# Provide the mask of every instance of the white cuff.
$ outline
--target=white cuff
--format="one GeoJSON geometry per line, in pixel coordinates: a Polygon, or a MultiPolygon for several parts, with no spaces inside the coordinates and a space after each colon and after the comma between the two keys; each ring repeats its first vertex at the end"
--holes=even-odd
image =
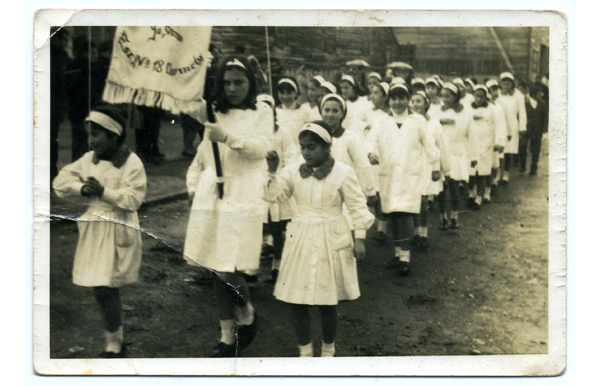
{"type": "Polygon", "coordinates": [[[358,239],[365,239],[366,237],[366,233],[367,233],[366,229],[355,229],[354,232],[355,238],[358,239]]]}

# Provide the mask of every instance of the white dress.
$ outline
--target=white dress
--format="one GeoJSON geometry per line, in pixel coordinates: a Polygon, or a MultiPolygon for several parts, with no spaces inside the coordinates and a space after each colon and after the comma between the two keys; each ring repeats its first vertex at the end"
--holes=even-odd
{"type": "Polygon", "coordinates": [[[364,139],[360,137],[355,132],[348,130],[344,130],[344,133],[338,138],[332,137],[331,153],[332,157],[337,161],[341,162],[353,168],[355,172],[363,192],[367,197],[374,196],[376,192],[373,176],[372,166],[369,161],[364,145],[364,139]]]}
{"type": "Polygon", "coordinates": [[[450,175],[446,176],[457,181],[468,181],[471,162],[477,160],[474,132],[474,124],[472,114],[472,109],[465,107],[460,113],[456,113],[454,109],[449,109],[440,112],[440,122],[443,127],[442,136],[444,137],[448,151],[448,159],[450,163],[450,175]]]}
{"type": "Polygon", "coordinates": [[[350,130],[360,134],[362,134],[364,130],[367,125],[366,119],[366,115],[373,107],[372,103],[365,97],[358,97],[356,101],[352,102],[346,99],[347,112],[346,116],[343,122],[345,127],[346,127],[350,130]]]}
{"type": "Polygon", "coordinates": [[[475,176],[477,173],[480,176],[486,176],[490,175],[494,162],[494,153],[493,149],[494,145],[503,146],[506,139],[502,137],[503,131],[501,128],[501,120],[499,112],[497,108],[494,104],[488,102],[488,105],[484,107],[472,107],[474,126],[475,153],[478,154],[478,162],[476,166],[470,169],[470,176],[475,176]]]}
{"type": "MultiPolygon", "coordinates": [[[[280,160],[276,173],[279,174],[285,166],[297,163],[301,161],[301,156],[298,147],[294,145],[291,133],[290,133],[288,128],[284,126],[279,128],[274,134],[275,150],[277,153],[280,160]]],[[[295,203],[294,198],[280,202],[271,203],[269,206],[269,210],[271,221],[276,222],[284,220],[290,220],[295,212],[295,203]]]]}
{"type": "Polygon", "coordinates": [[[442,105],[441,103],[439,104],[431,104],[427,112],[428,115],[433,118],[437,118],[439,121],[439,118],[441,114],[441,109],[442,105]]]}
{"type": "Polygon", "coordinates": [[[312,305],[335,305],[341,300],[356,300],[360,295],[356,264],[353,254],[353,244],[351,226],[342,212],[342,203],[348,208],[357,237],[364,238],[367,229],[372,225],[374,218],[367,208],[366,201],[352,168],[340,162],[335,162],[333,168],[328,176],[320,180],[312,176],[303,179],[299,171],[299,164],[285,168],[279,176],[271,175],[270,179],[265,185],[265,200],[276,201],[295,195],[298,209],[287,229],[279,276],[274,291],[275,298],[288,303],[312,305]]]}
{"type": "Polygon", "coordinates": [[[189,264],[201,266],[221,272],[252,271],[258,269],[262,242],[262,224],[267,221],[268,206],[262,199],[262,188],[267,169],[266,156],[269,150],[274,148],[273,132],[274,128],[273,112],[267,104],[258,102],[255,110],[230,109],[227,114],[215,113],[217,123],[228,132],[227,143],[218,143],[223,175],[219,180],[224,182],[224,194],[222,199],[218,199],[217,182],[212,144],[208,139],[200,143],[197,154],[188,170],[186,183],[189,193],[196,193],[192,206],[185,240],[184,255],[189,264]]]}
{"type": "Polygon", "coordinates": [[[322,118],[317,105],[312,106],[311,108],[310,102],[307,102],[301,105],[301,109],[305,110],[307,114],[307,122],[311,122],[318,121],[322,120],[322,118]]]}
{"type": "MultiPolygon", "coordinates": [[[[498,128],[500,137],[502,138],[502,142],[501,146],[506,147],[508,139],[507,136],[507,129],[506,124],[503,107],[496,100],[495,105],[496,110],[499,120],[499,124],[498,128]]],[[[500,159],[504,159],[504,151],[500,152],[494,152],[492,168],[500,168],[500,159]]]]}
{"type": "Polygon", "coordinates": [[[77,220],[79,236],[73,267],[73,282],[77,285],[89,287],[103,286],[118,287],[137,281],[142,255],[141,233],[137,211],[144,199],[146,191],[146,176],[143,164],[137,155],[130,153],[125,162],[118,168],[111,161],[101,160],[94,160],[94,152],[90,151],[78,160],[64,167],[52,183],[58,197],[73,199],[88,205],[87,209],[77,220]],[[95,177],[105,189],[101,198],[81,196],[82,181],[91,176],[95,177]]]}
{"type": "Polygon", "coordinates": [[[439,170],[439,151],[436,146],[427,126],[427,122],[423,116],[417,114],[413,114],[408,116],[399,129],[394,119],[383,121],[381,125],[377,125],[371,128],[368,140],[369,152],[379,156],[379,188],[382,211],[386,213],[397,212],[420,213],[421,200],[431,177],[426,178],[425,174],[428,169],[428,162],[433,164],[433,170],[439,170]]]}
{"type": "Polygon", "coordinates": [[[444,137],[441,135],[443,128],[439,121],[439,118],[435,118],[430,116],[427,122],[427,126],[437,148],[438,148],[440,157],[440,166],[441,176],[438,181],[433,181],[431,178],[434,164],[430,163],[427,164],[428,167],[424,177],[430,178],[424,195],[438,195],[443,189],[444,175],[450,174],[450,164],[447,157],[447,146],[444,137]]]}
{"type": "Polygon", "coordinates": [[[518,154],[519,138],[519,132],[525,132],[527,127],[527,118],[524,100],[524,97],[519,90],[514,90],[513,95],[506,95],[500,94],[496,101],[503,108],[506,125],[507,136],[511,136],[511,140],[507,142],[507,144],[504,153],[509,154],[518,154]]]}
{"type": "MultiPolygon", "coordinates": [[[[295,146],[297,146],[299,152],[299,140],[298,136],[303,125],[310,121],[309,118],[309,114],[306,109],[301,108],[293,109],[285,109],[280,107],[276,107],[276,119],[278,127],[285,127],[288,129],[292,136],[295,146]]],[[[319,120],[321,119],[319,116],[319,120]]]]}

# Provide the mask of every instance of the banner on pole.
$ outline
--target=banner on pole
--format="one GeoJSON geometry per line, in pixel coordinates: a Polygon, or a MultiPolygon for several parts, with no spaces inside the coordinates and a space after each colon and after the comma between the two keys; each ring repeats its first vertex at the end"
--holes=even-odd
{"type": "Polygon", "coordinates": [[[115,35],[112,59],[102,99],[109,103],[133,103],[137,105],[156,107],[170,111],[176,114],[186,107],[201,99],[203,95],[207,64],[208,64],[211,27],[187,27],[148,26],[144,27],[117,27],[115,35]]]}

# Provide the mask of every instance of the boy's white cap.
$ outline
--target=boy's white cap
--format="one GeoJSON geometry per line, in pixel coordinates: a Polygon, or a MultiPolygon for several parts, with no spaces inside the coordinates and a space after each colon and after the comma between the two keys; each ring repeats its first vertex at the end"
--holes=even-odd
{"type": "Polygon", "coordinates": [[[463,87],[464,87],[464,83],[462,79],[460,78],[455,78],[452,82],[453,84],[462,86],[463,87]]]}
{"type": "Polygon", "coordinates": [[[432,83],[437,87],[439,88],[440,87],[440,83],[437,79],[433,77],[428,77],[425,82],[426,84],[431,83],[432,83]]]}
{"type": "Polygon", "coordinates": [[[489,90],[490,89],[493,87],[499,87],[499,85],[497,81],[493,79],[491,79],[486,82],[486,86],[489,90]]]}
{"type": "Polygon", "coordinates": [[[421,78],[414,78],[413,80],[412,78],[411,85],[420,84],[425,85],[425,81],[421,78]]]}
{"type": "Polygon", "coordinates": [[[322,83],[321,82],[321,87],[323,87],[329,90],[332,94],[336,94],[337,92],[337,88],[330,82],[326,81],[322,83]]]}
{"type": "Polygon", "coordinates": [[[515,80],[513,74],[512,74],[509,72],[505,72],[501,74],[500,77],[501,81],[503,79],[507,79],[507,78],[513,81],[515,80]]]}

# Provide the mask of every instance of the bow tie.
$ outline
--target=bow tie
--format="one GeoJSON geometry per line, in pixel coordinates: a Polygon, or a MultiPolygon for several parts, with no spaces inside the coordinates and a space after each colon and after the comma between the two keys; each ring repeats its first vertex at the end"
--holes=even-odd
{"type": "Polygon", "coordinates": [[[478,105],[474,102],[473,101],[471,105],[473,109],[483,108],[487,108],[488,107],[488,103],[487,101],[482,105],[480,106],[478,105]]]}
{"type": "Polygon", "coordinates": [[[299,171],[302,178],[307,178],[311,176],[315,177],[317,180],[321,180],[327,177],[330,173],[333,168],[335,162],[333,158],[329,157],[320,167],[316,169],[310,166],[306,163],[304,163],[300,166],[299,171]]]}

